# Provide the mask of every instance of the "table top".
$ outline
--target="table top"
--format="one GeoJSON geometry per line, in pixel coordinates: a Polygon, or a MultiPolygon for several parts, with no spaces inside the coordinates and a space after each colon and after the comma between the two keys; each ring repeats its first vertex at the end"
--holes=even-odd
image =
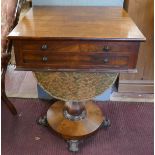
{"type": "Polygon", "coordinates": [[[93,7],[65,6],[61,7],[61,6],[57,7],[53,6],[33,6],[23,18],[9,35],[8,38],[13,39],[53,39],[62,39],[93,40],[116,40],[139,41],[143,41],[146,39],[132,20],[128,15],[126,11],[120,7],[93,7]]]}

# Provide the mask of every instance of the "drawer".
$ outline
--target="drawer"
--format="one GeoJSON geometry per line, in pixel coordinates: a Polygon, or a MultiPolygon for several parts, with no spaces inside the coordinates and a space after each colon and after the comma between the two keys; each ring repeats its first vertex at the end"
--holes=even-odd
{"type": "Polygon", "coordinates": [[[114,69],[126,71],[130,69],[135,69],[137,60],[139,47],[139,42],[111,41],[99,41],[91,40],[93,41],[79,40],[75,40],[71,41],[67,40],[66,41],[58,40],[45,41],[41,40],[31,41],[33,40],[24,40],[21,47],[21,40],[15,40],[14,45],[17,69],[20,68],[24,68],[28,70],[36,70],[34,69],[40,70],[44,69],[45,70],[54,70],[58,69],[64,71],[66,70],[69,71],[75,70],[76,71],[83,69],[86,71],[92,69],[99,69],[100,71],[104,70],[113,71],[114,69]]]}
{"type": "Polygon", "coordinates": [[[118,42],[117,40],[117,42],[113,41],[95,41],[97,42],[92,41],[88,41],[86,42],[81,42],[80,47],[83,50],[81,51],[88,52],[122,52],[122,53],[126,52],[130,52],[135,53],[133,52],[138,52],[139,48],[139,43],[135,42],[128,42],[122,41],[118,42]]]}
{"type": "Polygon", "coordinates": [[[134,67],[135,65],[132,60],[132,55],[128,53],[123,54],[123,55],[119,53],[107,53],[99,52],[95,53],[91,52],[82,52],[84,53],[78,52],[71,53],[69,52],[59,52],[55,54],[51,54],[50,52],[46,52],[42,53],[43,52],[37,52],[25,51],[23,54],[23,62],[24,64],[28,64],[32,66],[44,66],[54,68],[61,68],[59,69],[72,68],[74,69],[79,68],[83,68],[87,69],[94,68],[100,68],[100,69],[104,67],[107,68],[123,68],[134,67]]]}
{"type": "Polygon", "coordinates": [[[138,42],[134,42],[116,41],[118,42],[112,41],[113,42],[107,41],[38,41],[32,41],[28,40],[30,41],[24,41],[24,43],[22,45],[22,49],[25,50],[43,51],[58,52],[137,52],[139,48],[139,44],[138,42]]]}
{"type": "Polygon", "coordinates": [[[79,45],[77,41],[24,41],[23,45],[22,46],[22,50],[26,50],[41,51],[59,52],[76,52],[80,51],[79,45]]]}

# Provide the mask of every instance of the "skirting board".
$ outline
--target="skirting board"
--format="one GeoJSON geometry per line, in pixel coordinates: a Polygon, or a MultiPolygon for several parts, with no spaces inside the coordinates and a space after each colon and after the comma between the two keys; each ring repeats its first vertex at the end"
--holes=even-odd
{"type": "Polygon", "coordinates": [[[127,102],[148,102],[146,103],[150,102],[153,103],[154,101],[154,95],[152,94],[147,94],[133,93],[123,93],[113,92],[110,98],[111,101],[127,102]]]}
{"type": "Polygon", "coordinates": [[[148,80],[123,80],[119,81],[119,83],[118,92],[120,93],[124,92],[122,93],[140,93],[149,94],[153,94],[154,92],[154,81],[148,80]]]}

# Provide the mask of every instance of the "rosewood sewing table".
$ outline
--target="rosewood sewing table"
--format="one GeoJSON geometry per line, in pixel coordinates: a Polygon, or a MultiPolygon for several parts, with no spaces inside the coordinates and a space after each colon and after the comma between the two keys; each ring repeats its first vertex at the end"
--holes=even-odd
{"type": "Polygon", "coordinates": [[[13,41],[16,61],[16,70],[43,71],[73,71],[80,72],[78,71],[93,72],[135,72],[140,43],[146,39],[129,16],[121,7],[52,7],[42,6],[40,7],[34,7],[30,10],[9,35],[8,38],[13,41]]]}

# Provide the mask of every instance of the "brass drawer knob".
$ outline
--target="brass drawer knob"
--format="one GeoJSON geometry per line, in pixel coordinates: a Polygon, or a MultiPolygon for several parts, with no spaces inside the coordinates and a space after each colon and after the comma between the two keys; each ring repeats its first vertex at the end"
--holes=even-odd
{"type": "Polygon", "coordinates": [[[107,52],[111,49],[110,48],[109,46],[104,46],[103,51],[107,52]]]}
{"type": "Polygon", "coordinates": [[[48,60],[48,57],[45,56],[41,59],[45,62],[49,61],[48,60]]]}
{"type": "Polygon", "coordinates": [[[109,61],[109,59],[108,58],[104,58],[103,62],[104,60],[104,63],[108,63],[109,61]]]}
{"type": "Polygon", "coordinates": [[[42,50],[47,50],[48,48],[47,44],[43,44],[41,47],[42,50]]]}

